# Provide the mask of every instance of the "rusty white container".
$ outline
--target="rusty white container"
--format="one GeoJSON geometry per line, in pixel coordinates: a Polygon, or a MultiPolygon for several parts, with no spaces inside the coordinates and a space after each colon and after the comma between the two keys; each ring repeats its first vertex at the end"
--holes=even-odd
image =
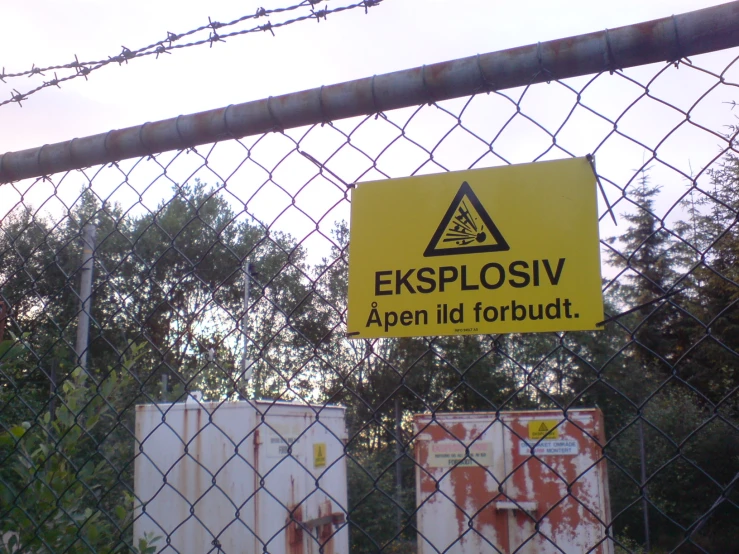
{"type": "Polygon", "coordinates": [[[162,550],[169,543],[180,554],[267,552],[271,554],[348,554],[348,530],[345,517],[347,506],[347,479],[344,449],[347,439],[343,407],[264,401],[218,403],[189,401],[183,403],[136,406],[136,424],[135,493],[138,500],[135,510],[134,537],[136,541],[147,534],[161,537],[155,545],[162,550]]]}
{"type": "Polygon", "coordinates": [[[450,554],[510,553],[525,554],[613,554],[613,543],[610,537],[610,508],[606,462],[602,450],[605,438],[602,412],[596,409],[574,409],[568,411],[566,420],[562,411],[526,411],[491,413],[451,413],[415,416],[414,423],[417,439],[415,452],[418,543],[418,554],[443,553],[450,554]]]}

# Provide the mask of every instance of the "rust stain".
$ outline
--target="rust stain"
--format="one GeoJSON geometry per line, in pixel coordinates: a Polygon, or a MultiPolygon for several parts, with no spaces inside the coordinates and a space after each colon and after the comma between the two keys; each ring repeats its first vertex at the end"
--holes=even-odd
{"type": "Polygon", "coordinates": [[[113,130],[108,133],[105,139],[106,155],[106,162],[118,158],[120,153],[125,151],[126,138],[130,135],[130,129],[119,129],[117,130],[113,130]]]}
{"type": "Polygon", "coordinates": [[[259,500],[261,496],[259,493],[260,485],[260,479],[259,470],[260,466],[259,462],[260,458],[260,431],[257,427],[254,431],[253,448],[254,456],[253,460],[254,472],[254,489],[253,489],[256,500],[254,510],[255,537],[254,538],[254,552],[258,552],[260,532],[261,532],[259,515],[260,511],[260,505],[259,500]]]}
{"type": "Polygon", "coordinates": [[[198,406],[196,413],[196,425],[195,448],[195,452],[194,456],[197,461],[200,461],[202,456],[201,448],[202,444],[202,431],[203,429],[201,417],[202,415],[202,409],[198,406]]]}
{"type": "MultiPolygon", "coordinates": [[[[489,438],[480,436],[488,426],[470,428],[463,422],[450,424],[441,424],[432,423],[422,431],[430,436],[430,440],[420,442],[418,446],[419,462],[431,475],[424,472],[420,472],[420,486],[422,498],[428,498],[426,505],[432,512],[443,508],[433,508],[432,505],[438,503],[444,504],[450,501],[436,490],[445,490],[456,506],[454,510],[454,520],[434,521],[434,525],[455,526],[454,530],[450,530],[449,536],[463,537],[455,543],[455,551],[471,552],[476,548],[475,537],[482,536],[491,539],[489,529],[494,528],[496,547],[503,547],[507,542],[507,527],[505,515],[494,509],[493,501],[503,499],[494,480],[492,488],[488,488],[492,467],[470,466],[459,466],[452,468],[429,468],[429,445],[441,441],[460,441],[465,444],[472,444],[474,440],[489,440],[489,438]],[[470,520],[473,528],[477,533],[470,533],[470,520]]],[[[495,414],[491,414],[491,421],[495,419],[495,414]]]]}
{"type": "MultiPolygon", "coordinates": [[[[272,125],[281,129],[288,128],[306,123],[312,119],[308,113],[309,106],[315,106],[317,96],[315,89],[302,91],[288,95],[282,95],[271,98],[273,118],[272,125]],[[300,106],[304,108],[302,114],[296,113],[295,106],[300,106]]],[[[328,119],[328,114],[323,113],[323,116],[328,119]]]]}
{"type": "MultiPolygon", "coordinates": [[[[577,37],[569,37],[563,39],[542,43],[542,51],[545,51],[548,47],[554,56],[555,60],[561,61],[558,59],[563,52],[570,52],[580,39],[577,37]]],[[[601,31],[596,34],[603,34],[601,31]]]]}
{"type": "MultiPolygon", "coordinates": [[[[303,509],[302,505],[296,506],[291,502],[288,506],[290,513],[286,520],[286,550],[287,554],[305,554],[303,536],[304,530],[300,524],[303,520],[303,509]]],[[[294,481],[291,479],[293,486],[294,481]]]]}
{"type": "MultiPolygon", "coordinates": [[[[423,469],[418,474],[419,523],[422,532],[427,531],[443,542],[435,547],[446,547],[456,540],[451,548],[462,553],[475,553],[480,550],[476,535],[494,543],[501,552],[549,552],[553,543],[567,551],[605,554],[612,551],[603,541],[610,518],[606,467],[602,451],[605,438],[602,413],[597,409],[568,410],[567,416],[556,410],[495,413],[437,414],[438,423],[423,415],[415,417],[416,430],[426,436],[416,447],[416,460],[423,469]],[[452,468],[436,467],[430,463],[432,444],[460,441],[469,446],[476,440],[492,440],[494,445],[494,464],[504,463],[502,467],[459,466],[452,468]],[[554,419],[562,422],[558,427],[561,440],[575,441],[575,452],[544,454],[532,458],[520,442],[528,439],[531,419],[554,419]],[[510,502],[535,504],[535,512],[526,512],[510,502]],[[490,424],[500,418],[504,423],[500,434],[493,433],[490,424]],[[501,488],[491,474],[505,478],[501,488]],[[477,533],[468,533],[471,526],[477,533]]],[[[421,544],[421,552],[427,552],[421,544]]]]}
{"type": "MultiPolygon", "coordinates": [[[[601,446],[589,435],[598,436],[598,415],[583,421],[572,422],[566,419],[559,427],[560,437],[577,440],[579,456],[586,456],[589,460],[583,464],[586,468],[579,468],[573,463],[574,457],[556,456],[546,456],[540,460],[519,452],[520,439],[511,432],[513,468],[517,468],[511,476],[511,482],[518,491],[516,501],[536,501],[538,505],[538,516],[539,530],[556,543],[563,539],[576,541],[576,546],[589,551],[599,539],[588,534],[588,530],[594,530],[601,527],[597,517],[589,510],[599,513],[597,491],[592,490],[592,479],[588,483],[587,474],[592,463],[600,457],[601,446]]],[[[512,514],[516,521],[517,536],[512,538],[512,547],[520,544],[536,533],[533,520],[525,513],[517,511],[512,514]]],[[[523,420],[514,419],[508,422],[516,434],[526,438],[528,432],[527,425],[523,420]]],[[[542,411],[535,415],[562,419],[563,413],[557,411],[542,411]]],[[[546,539],[539,535],[534,538],[533,544],[543,546],[546,539]]],[[[603,544],[591,551],[600,554],[607,552],[603,544]]]]}
{"type": "Polygon", "coordinates": [[[433,64],[427,67],[428,75],[432,81],[437,81],[441,79],[446,71],[450,68],[450,64],[446,63],[436,63],[438,64],[433,64]]]}
{"type": "Polygon", "coordinates": [[[290,475],[290,502],[288,505],[289,514],[286,520],[287,529],[285,534],[286,538],[286,554],[304,554],[304,544],[303,535],[304,531],[301,525],[303,521],[303,504],[297,505],[296,498],[295,481],[294,476],[290,475]]]}
{"type": "Polygon", "coordinates": [[[196,419],[194,447],[194,452],[191,451],[190,453],[194,460],[192,464],[195,475],[195,493],[193,496],[192,501],[198,500],[205,491],[202,480],[205,469],[200,465],[202,462],[202,423],[201,419],[202,413],[202,408],[198,405],[195,407],[196,411],[196,419]]]}
{"type": "MultiPolygon", "coordinates": [[[[499,495],[498,491],[489,491],[485,485],[487,474],[486,468],[478,466],[460,466],[452,469],[450,477],[454,492],[454,498],[458,505],[458,510],[456,511],[459,536],[463,536],[466,530],[470,528],[470,522],[475,530],[482,533],[482,527],[489,526],[495,528],[498,537],[505,536],[505,525],[491,504],[499,495]]],[[[453,438],[469,446],[481,433],[474,427],[470,429],[462,423],[452,426],[453,438]]],[[[466,542],[464,538],[460,542],[461,547],[466,542]]]]}
{"type": "Polygon", "coordinates": [[[218,128],[223,120],[225,108],[220,108],[216,110],[200,112],[192,115],[192,119],[188,121],[190,129],[188,133],[184,136],[185,140],[182,141],[184,146],[194,145],[198,141],[195,137],[201,138],[206,137],[214,139],[219,138],[216,133],[213,132],[214,128],[218,128]]]}
{"type": "Polygon", "coordinates": [[[142,445],[146,438],[142,436],[142,432],[143,418],[145,413],[143,405],[137,405],[135,408],[136,413],[135,420],[135,435],[138,440],[137,449],[142,445]]]}
{"type": "MultiPolygon", "coordinates": [[[[177,475],[178,477],[177,490],[184,491],[186,498],[186,502],[182,504],[184,510],[185,504],[189,504],[190,499],[187,495],[188,480],[187,478],[189,466],[189,461],[186,455],[178,461],[174,467],[178,467],[177,475]]],[[[188,453],[189,452],[189,448],[188,444],[190,432],[189,431],[189,421],[187,408],[186,404],[183,413],[183,436],[179,437],[182,442],[183,454],[187,448],[188,453]]]]}
{"type": "MultiPolygon", "coordinates": [[[[324,554],[334,554],[334,546],[333,535],[334,537],[333,521],[320,526],[318,534],[321,547],[324,554]]],[[[332,505],[330,499],[325,499],[318,508],[318,517],[328,516],[332,515],[332,505]]]]}
{"type": "Polygon", "coordinates": [[[653,36],[659,27],[663,25],[663,20],[650,20],[652,21],[643,22],[632,26],[633,30],[642,35],[647,36],[653,36]]]}

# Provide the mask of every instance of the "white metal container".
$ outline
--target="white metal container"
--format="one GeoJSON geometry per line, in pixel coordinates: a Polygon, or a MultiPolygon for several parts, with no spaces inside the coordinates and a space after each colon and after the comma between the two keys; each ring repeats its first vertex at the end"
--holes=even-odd
{"type": "Polygon", "coordinates": [[[348,530],[345,520],[347,505],[347,479],[344,447],[347,439],[343,407],[266,401],[221,402],[189,402],[137,406],[136,425],[135,493],[138,500],[135,512],[134,535],[136,540],[149,533],[162,538],[155,545],[162,549],[168,543],[181,554],[229,553],[312,554],[348,554],[348,530]]]}
{"type": "Polygon", "coordinates": [[[416,484],[418,539],[418,554],[444,553],[451,554],[583,554],[613,554],[613,543],[609,535],[611,521],[606,463],[602,449],[605,439],[602,413],[595,409],[571,409],[566,414],[557,410],[486,413],[443,413],[417,415],[414,419],[416,435],[416,484]]]}

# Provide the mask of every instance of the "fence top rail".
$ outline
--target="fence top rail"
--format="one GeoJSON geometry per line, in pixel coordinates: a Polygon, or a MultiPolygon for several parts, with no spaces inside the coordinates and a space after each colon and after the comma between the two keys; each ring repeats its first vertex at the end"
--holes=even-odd
{"type": "Polygon", "coordinates": [[[419,67],[239,104],[122,129],[25,150],[0,155],[0,184],[76,169],[236,138],[259,134],[471,95],[479,92],[500,90],[542,82],[598,73],[664,61],[677,61],[687,57],[739,46],[739,0],[725,4],[647,22],[419,67]]]}

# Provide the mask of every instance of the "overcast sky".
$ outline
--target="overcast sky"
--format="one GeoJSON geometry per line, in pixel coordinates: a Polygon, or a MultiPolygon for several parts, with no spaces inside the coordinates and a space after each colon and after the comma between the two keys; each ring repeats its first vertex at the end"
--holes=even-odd
{"type": "MultiPolygon", "coordinates": [[[[715,0],[621,0],[615,3],[598,0],[385,0],[366,15],[362,9],[331,15],[325,22],[305,21],[277,30],[275,38],[267,32],[232,38],[228,42],[186,49],[158,58],[135,59],[123,66],[113,64],[92,74],[88,81],[79,79],[34,95],[22,105],[0,106],[0,152],[13,151],[198,111],[406,68],[654,19],[723,3],[715,0]]],[[[2,8],[3,31],[0,35],[1,64],[7,73],[72,61],[75,54],[82,60],[103,59],[120,53],[122,45],[133,50],[166,37],[166,31],[183,32],[213,20],[224,21],[252,13],[262,4],[268,8],[292,3],[288,0],[273,3],[238,0],[139,0],[113,1],[91,0],[26,0],[22,2],[5,2],[2,8]]],[[[0,91],[1,98],[8,98],[11,88],[24,92],[34,81],[24,77],[10,80],[0,91]]],[[[329,7],[349,2],[330,0],[329,7]]]]}

